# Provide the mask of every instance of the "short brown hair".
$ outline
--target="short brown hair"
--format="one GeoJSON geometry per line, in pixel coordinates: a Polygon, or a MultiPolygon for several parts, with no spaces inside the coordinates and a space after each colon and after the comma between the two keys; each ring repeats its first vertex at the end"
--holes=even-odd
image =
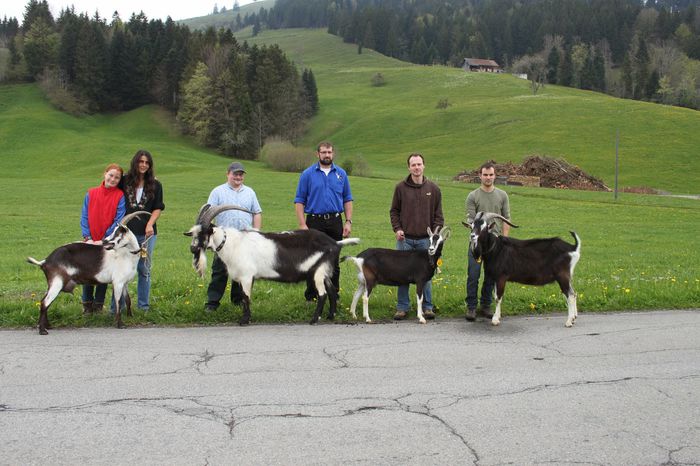
{"type": "Polygon", "coordinates": [[[487,161],[480,166],[479,170],[479,174],[481,174],[484,168],[485,169],[493,168],[495,172],[495,164],[491,161],[487,161]]]}
{"type": "Polygon", "coordinates": [[[332,151],[333,149],[333,145],[331,142],[325,141],[321,141],[317,146],[317,152],[320,152],[320,150],[322,147],[326,147],[331,149],[332,151]]]}
{"type": "Polygon", "coordinates": [[[414,157],[420,157],[424,165],[425,163],[424,158],[422,154],[416,152],[409,155],[407,159],[407,165],[410,166],[410,159],[414,157]]]}

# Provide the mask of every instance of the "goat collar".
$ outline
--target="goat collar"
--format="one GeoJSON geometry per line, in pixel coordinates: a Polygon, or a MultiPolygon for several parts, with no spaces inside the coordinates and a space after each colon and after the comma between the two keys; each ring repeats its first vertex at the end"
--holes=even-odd
{"type": "Polygon", "coordinates": [[[215,249],[216,252],[218,252],[222,249],[226,242],[227,238],[225,231],[223,233],[224,237],[222,241],[215,249]]]}

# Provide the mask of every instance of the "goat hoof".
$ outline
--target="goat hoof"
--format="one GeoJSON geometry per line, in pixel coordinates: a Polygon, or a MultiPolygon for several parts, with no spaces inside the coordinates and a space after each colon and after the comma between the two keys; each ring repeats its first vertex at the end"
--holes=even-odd
{"type": "Polygon", "coordinates": [[[117,322],[116,327],[120,329],[125,329],[126,327],[126,325],[122,322],[117,322]]]}
{"type": "Polygon", "coordinates": [[[311,325],[313,325],[319,322],[317,321],[319,320],[316,316],[314,319],[313,317],[309,323],[311,325]]]}
{"type": "Polygon", "coordinates": [[[565,327],[569,328],[573,326],[573,322],[568,321],[565,323],[565,327]]]}
{"type": "Polygon", "coordinates": [[[501,322],[497,320],[493,320],[492,323],[493,326],[498,326],[500,323],[501,322]]]}
{"type": "Polygon", "coordinates": [[[245,326],[249,325],[250,321],[246,319],[243,319],[239,320],[239,325],[241,326],[245,326]]]}
{"type": "Polygon", "coordinates": [[[40,329],[39,332],[40,335],[48,335],[48,331],[45,329],[40,329]]]}
{"type": "Polygon", "coordinates": [[[425,324],[427,323],[425,319],[423,318],[419,319],[419,320],[421,324],[425,324]]]}

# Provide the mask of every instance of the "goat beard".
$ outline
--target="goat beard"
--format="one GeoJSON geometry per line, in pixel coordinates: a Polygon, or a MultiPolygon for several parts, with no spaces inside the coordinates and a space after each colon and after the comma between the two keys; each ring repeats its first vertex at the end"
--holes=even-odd
{"type": "Polygon", "coordinates": [[[204,278],[207,267],[207,261],[206,254],[201,251],[194,255],[193,262],[193,266],[201,278],[204,278]]]}

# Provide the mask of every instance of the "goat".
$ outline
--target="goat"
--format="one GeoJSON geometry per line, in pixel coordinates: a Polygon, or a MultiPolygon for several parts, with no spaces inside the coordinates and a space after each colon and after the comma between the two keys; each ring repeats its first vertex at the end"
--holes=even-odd
{"type": "Polygon", "coordinates": [[[212,206],[206,203],[200,210],[196,223],[185,235],[193,238],[190,247],[193,257],[193,266],[202,278],[206,270],[206,250],[210,249],[216,252],[221,260],[225,264],[230,278],[240,283],[244,294],[242,302],[243,314],[239,321],[239,325],[247,325],[250,320],[250,303],[253,281],[258,278],[281,282],[294,283],[308,280],[313,282],[318,294],[317,306],[310,323],[315,324],[319,319],[328,296],[330,303],[328,319],[333,320],[337,309],[337,295],[331,282],[334,265],[338,260],[341,246],[360,243],[358,238],[352,238],[336,241],[324,233],[317,230],[300,230],[275,233],[265,233],[254,230],[239,231],[233,228],[222,228],[211,224],[212,220],[220,213],[227,210],[239,210],[251,213],[247,210],[233,205],[212,206]]]}
{"type": "Polygon", "coordinates": [[[368,304],[369,296],[376,285],[400,286],[401,285],[416,284],[417,306],[417,314],[419,322],[426,324],[422,309],[424,285],[433,277],[445,241],[450,235],[450,228],[441,229],[438,225],[434,232],[428,227],[427,231],[429,236],[430,243],[427,250],[397,250],[381,248],[370,248],[363,251],[357,256],[345,256],[342,260],[352,260],[358,268],[358,288],[354,295],[350,310],[352,317],[357,318],[355,309],[361,295],[363,300],[363,316],[367,324],[371,322],[368,310],[368,304]]]}
{"type": "Polygon", "coordinates": [[[567,300],[568,317],[564,326],[571,327],[577,316],[576,294],[571,284],[576,264],[580,258],[581,242],[577,234],[571,230],[575,245],[568,243],[557,237],[551,238],[520,240],[497,235],[491,231],[494,219],[498,218],[514,227],[519,227],[498,214],[478,212],[471,224],[462,222],[464,226],[471,229],[470,238],[470,247],[473,257],[479,262],[483,259],[486,275],[495,282],[497,305],[491,322],[495,326],[499,325],[501,316],[501,305],[507,281],[530,285],[541,286],[556,281],[567,300]]]}
{"type": "Polygon", "coordinates": [[[112,283],[115,300],[115,321],[118,328],[126,327],[121,320],[120,295],[125,297],[127,305],[127,315],[131,316],[130,301],[128,297],[127,284],[136,275],[138,260],[146,251],[126,225],[133,218],[139,215],[151,215],[145,211],[139,211],[124,216],[111,235],[103,239],[101,244],[78,242],[69,243],[57,248],[41,261],[28,256],[27,261],[40,267],[46,276],[48,288],[41,302],[39,322],[39,334],[48,335],[47,328],[50,328],[47,311],[60,292],[72,293],[76,285],[112,283]]]}

